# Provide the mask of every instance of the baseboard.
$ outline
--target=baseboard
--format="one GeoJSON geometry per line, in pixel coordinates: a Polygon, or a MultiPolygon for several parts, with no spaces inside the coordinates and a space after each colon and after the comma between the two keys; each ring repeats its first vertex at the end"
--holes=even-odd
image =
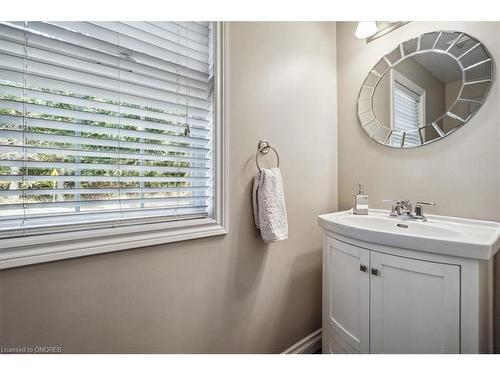
{"type": "Polygon", "coordinates": [[[305,337],[281,353],[282,354],[310,354],[314,353],[320,349],[321,347],[322,330],[321,328],[305,337]]]}

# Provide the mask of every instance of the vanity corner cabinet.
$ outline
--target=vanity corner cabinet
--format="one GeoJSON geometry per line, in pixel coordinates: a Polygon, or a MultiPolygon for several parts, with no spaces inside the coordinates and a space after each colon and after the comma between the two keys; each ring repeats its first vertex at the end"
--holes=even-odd
{"type": "Polygon", "coordinates": [[[385,246],[358,240],[325,230],[323,237],[323,353],[491,353],[493,349],[493,299],[492,288],[493,266],[492,260],[481,260],[441,255],[385,246]]]}

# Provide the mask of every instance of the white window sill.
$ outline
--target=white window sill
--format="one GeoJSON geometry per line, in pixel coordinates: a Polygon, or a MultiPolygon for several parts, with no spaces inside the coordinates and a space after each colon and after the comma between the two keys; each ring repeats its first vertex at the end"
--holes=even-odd
{"type": "Polygon", "coordinates": [[[39,263],[123,250],[206,237],[227,234],[227,229],[212,218],[204,218],[191,220],[166,223],[146,224],[141,225],[140,231],[133,227],[121,227],[54,234],[48,234],[15,238],[0,239],[0,269],[5,269],[39,263]]]}

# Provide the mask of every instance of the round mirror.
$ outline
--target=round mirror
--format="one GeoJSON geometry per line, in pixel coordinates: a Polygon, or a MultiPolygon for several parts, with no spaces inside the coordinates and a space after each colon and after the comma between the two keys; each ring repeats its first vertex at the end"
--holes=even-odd
{"type": "Polygon", "coordinates": [[[363,130],[374,140],[389,147],[402,148],[421,146],[440,139],[450,134],[470,120],[480,107],[486,98],[493,80],[493,60],[485,46],[475,39],[464,33],[449,31],[442,31],[423,34],[413,39],[403,42],[381,59],[368,74],[360,90],[358,101],[358,117],[363,130]]]}

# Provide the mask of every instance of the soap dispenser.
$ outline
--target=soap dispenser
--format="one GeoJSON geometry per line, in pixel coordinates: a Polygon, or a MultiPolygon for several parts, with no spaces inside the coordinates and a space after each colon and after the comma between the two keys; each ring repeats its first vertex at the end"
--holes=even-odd
{"type": "Polygon", "coordinates": [[[362,186],[359,182],[357,185],[358,186],[357,193],[353,195],[354,199],[353,213],[357,215],[368,215],[368,195],[364,194],[362,186]]]}

